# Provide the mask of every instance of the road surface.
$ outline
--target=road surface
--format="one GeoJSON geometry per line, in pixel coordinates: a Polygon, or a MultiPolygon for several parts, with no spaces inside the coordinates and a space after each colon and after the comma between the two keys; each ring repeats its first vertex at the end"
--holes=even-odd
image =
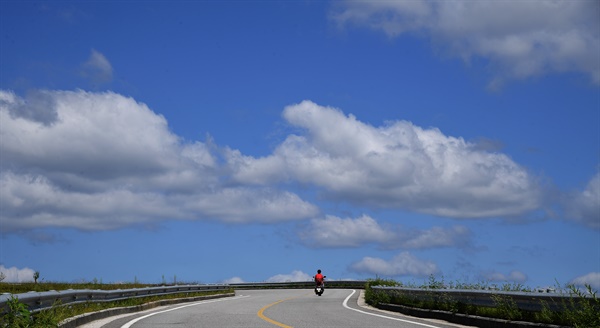
{"type": "Polygon", "coordinates": [[[167,328],[171,327],[184,328],[213,327],[248,328],[291,328],[362,328],[366,327],[423,328],[446,328],[465,327],[444,322],[409,317],[394,313],[380,311],[358,305],[360,291],[341,289],[327,289],[322,297],[316,296],[312,290],[302,289],[243,290],[236,292],[236,296],[167,306],[141,312],[113,317],[86,324],[80,328],[167,328]]]}

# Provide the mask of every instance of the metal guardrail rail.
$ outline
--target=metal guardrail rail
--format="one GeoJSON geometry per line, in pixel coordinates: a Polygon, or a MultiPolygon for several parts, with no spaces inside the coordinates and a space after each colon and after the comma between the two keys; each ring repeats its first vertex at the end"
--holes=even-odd
{"type": "Polygon", "coordinates": [[[177,285],[173,286],[169,286],[151,287],[135,289],[113,290],[70,290],[56,291],[32,292],[17,294],[4,294],[0,295],[0,313],[7,312],[7,302],[13,297],[17,298],[20,302],[28,306],[29,311],[37,311],[51,307],[57,302],[63,304],[72,304],[90,302],[108,302],[142,297],[173,294],[195,292],[226,290],[232,287],[228,285],[177,285]]]}
{"type": "Polygon", "coordinates": [[[565,304],[571,304],[572,300],[576,304],[586,300],[581,298],[562,293],[509,292],[492,290],[470,290],[448,289],[431,289],[411,288],[380,286],[372,286],[374,293],[384,293],[388,295],[392,298],[405,298],[422,301],[447,302],[458,302],[471,305],[487,307],[497,307],[499,302],[506,302],[523,310],[537,312],[541,311],[546,308],[552,311],[563,311],[565,304]]]}

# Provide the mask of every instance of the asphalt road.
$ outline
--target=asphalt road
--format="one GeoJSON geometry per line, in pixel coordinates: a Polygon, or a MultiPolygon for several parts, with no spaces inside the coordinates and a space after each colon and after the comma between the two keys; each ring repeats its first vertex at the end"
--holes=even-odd
{"type": "Polygon", "coordinates": [[[312,290],[302,289],[272,290],[250,290],[238,291],[234,297],[223,298],[161,307],[138,313],[109,318],[81,326],[85,328],[159,328],[238,327],[250,328],[254,327],[267,328],[272,327],[293,328],[354,328],[376,327],[415,328],[454,328],[460,326],[441,322],[409,317],[394,313],[379,311],[363,307],[358,305],[359,291],[336,289],[327,289],[322,297],[316,296],[312,290]]]}

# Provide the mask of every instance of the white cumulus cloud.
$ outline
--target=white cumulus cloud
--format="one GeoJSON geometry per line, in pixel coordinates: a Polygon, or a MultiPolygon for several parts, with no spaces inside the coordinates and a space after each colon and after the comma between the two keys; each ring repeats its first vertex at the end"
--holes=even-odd
{"type": "Polygon", "coordinates": [[[14,283],[27,282],[33,282],[34,280],[33,276],[35,272],[35,270],[26,267],[24,268],[10,267],[8,268],[3,265],[0,265],[0,271],[4,276],[3,282],[10,282],[14,283]]]}
{"type": "Polygon", "coordinates": [[[269,186],[223,185],[224,168],[218,165],[218,151],[201,142],[185,142],[170,131],[166,119],[155,113],[144,104],[112,92],[95,93],[79,91],[41,91],[34,93],[35,101],[20,97],[10,91],[0,91],[0,120],[2,124],[0,135],[0,197],[2,232],[50,227],[66,227],[87,230],[99,230],[114,229],[134,224],[147,224],[170,219],[212,219],[233,222],[276,222],[314,217],[319,209],[290,192],[277,190],[269,186]],[[54,115],[31,115],[46,110],[54,115]],[[37,107],[33,110],[27,110],[31,103],[37,107]]]}
{"type": "Polygon", "coordinates": [[[585,275],[577,277],[571,281],[571,283],[577,286],[581,286],[590,285],[595,291],[600,290],[600,272],[592,272],[585,275]]]}
{"type": "Polygon", "coordinates": [[[308,274],[298,270],[295,270],[288,274],[278,274],[271,277],[266,280],[266,282],[293,282],[312,281],[312,276],[308,274]]]}
{"type": "Polygon", "coordinates": [[[339,2],[330,16],[340,27],[359,26],[381,31],[391,37],[409,34],[427,38],[442,52],[462,59],[468,63],[473,58],[486,58],[494,74],[489,86],[495,88],[501,85],[505,80],[516,79],[557,72],[580,72],[587,75],[593,83],[600,84],[600,29],[600,4],[596,1],[577,0],[567,1],[540,0],[536,1],[478,1],[460,0],[438,1],[378,1],[361,0],[339,2]]]}
{"type": "Polygon", "coordinates": [[[393,233],[384,229],[371,217],[364,215],[356,219],[348,218],[344,219],[334,216],[327,216],[323,219],[315,219],[311,220],[311,225],[300,233],[301,237],[306,244],[313,247],[357,247],[366,243],[381,242],[386,242],[394,237],[393,233]]]}
{"type": "Polygon", "coordinates": [[[567,198],[566,205],[566,213],[567,219],[571,219],[581,223],[584,225],[596,230],[600,230],[600,173],[597,173],[588,183],[584,191],[571,193],[567,198]]]}
{"type": "Polygon", "coordinates": [[[366,215],[356,218],[341,218],[329,215],[322,219],[312,219],[309,225],[300,230],[299,236],[303,243],[311,247],[357,247],[372,243],[386,249],[423,249],[439,247],[463,247],[469,245],[471,241],[471,233],[469,229],[463,226],[455,226],[448,228],[436,226],[426,230],[410,229],[390,225],[382,226],[373,218],[366,215]]]}
{"type": "Polygon", "coordinates": [[[231,278],[222,281],[223,284],[231,284],[242,283],[246,282],[241,278],[236,276],[231,278]]]}
{"type": "Polygon", "coordinates": [[[389,260],[385,260],[380,258],[366,257],[359,261],[354,263],[350,266],[350,270],[360,273],[377,275],[382,276],[406,276],[423,277],[438,273],[439,273],[439,269],[434,262],[422,260],[417,258],[408,252],[402,252],[389,260]]]}
{"type": "Polygon", "coordinates": [[[235,179],[242,183],[264,184],[290,180],[319,187],[328,197],[345,200],[357,204],[390,208],[398,208],[442,216],[458,218],[477,218],[519,215],[538,208],[541,204],[541,191],[536,180],[522,167],[503,154],[487,152],[461,138],[446,136],[436,128],[424,129],[406,121],[394,121],[378,128],[362,122],[352,115],[346,115],[338,109],[320,106],[310,101],[304,101],[299,104],[286,107],[283,116],[293,126],[302,128],[302,134],[288,136],[270,156],[256,158],[229,151],[228,158],[235,179]]]}

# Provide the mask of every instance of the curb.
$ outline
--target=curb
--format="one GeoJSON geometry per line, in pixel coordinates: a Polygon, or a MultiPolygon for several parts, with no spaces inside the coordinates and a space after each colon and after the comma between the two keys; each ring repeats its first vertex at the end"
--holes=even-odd
{"type": "Polygon", "coordinates": [[[82,314],[74,317],[68,318],[59,323],[57,327],[64,328],[75,328],[93,321],[106,318],[117,315],[133,313],[150,309],[161,306],[182,303],[199,301],[200,300],[205,300],[235,296],[235,293],[228,293],[224,294],[202,296],[156,301],[135,306],[115,308],[107,309],[95,312],[82,314]]]}

